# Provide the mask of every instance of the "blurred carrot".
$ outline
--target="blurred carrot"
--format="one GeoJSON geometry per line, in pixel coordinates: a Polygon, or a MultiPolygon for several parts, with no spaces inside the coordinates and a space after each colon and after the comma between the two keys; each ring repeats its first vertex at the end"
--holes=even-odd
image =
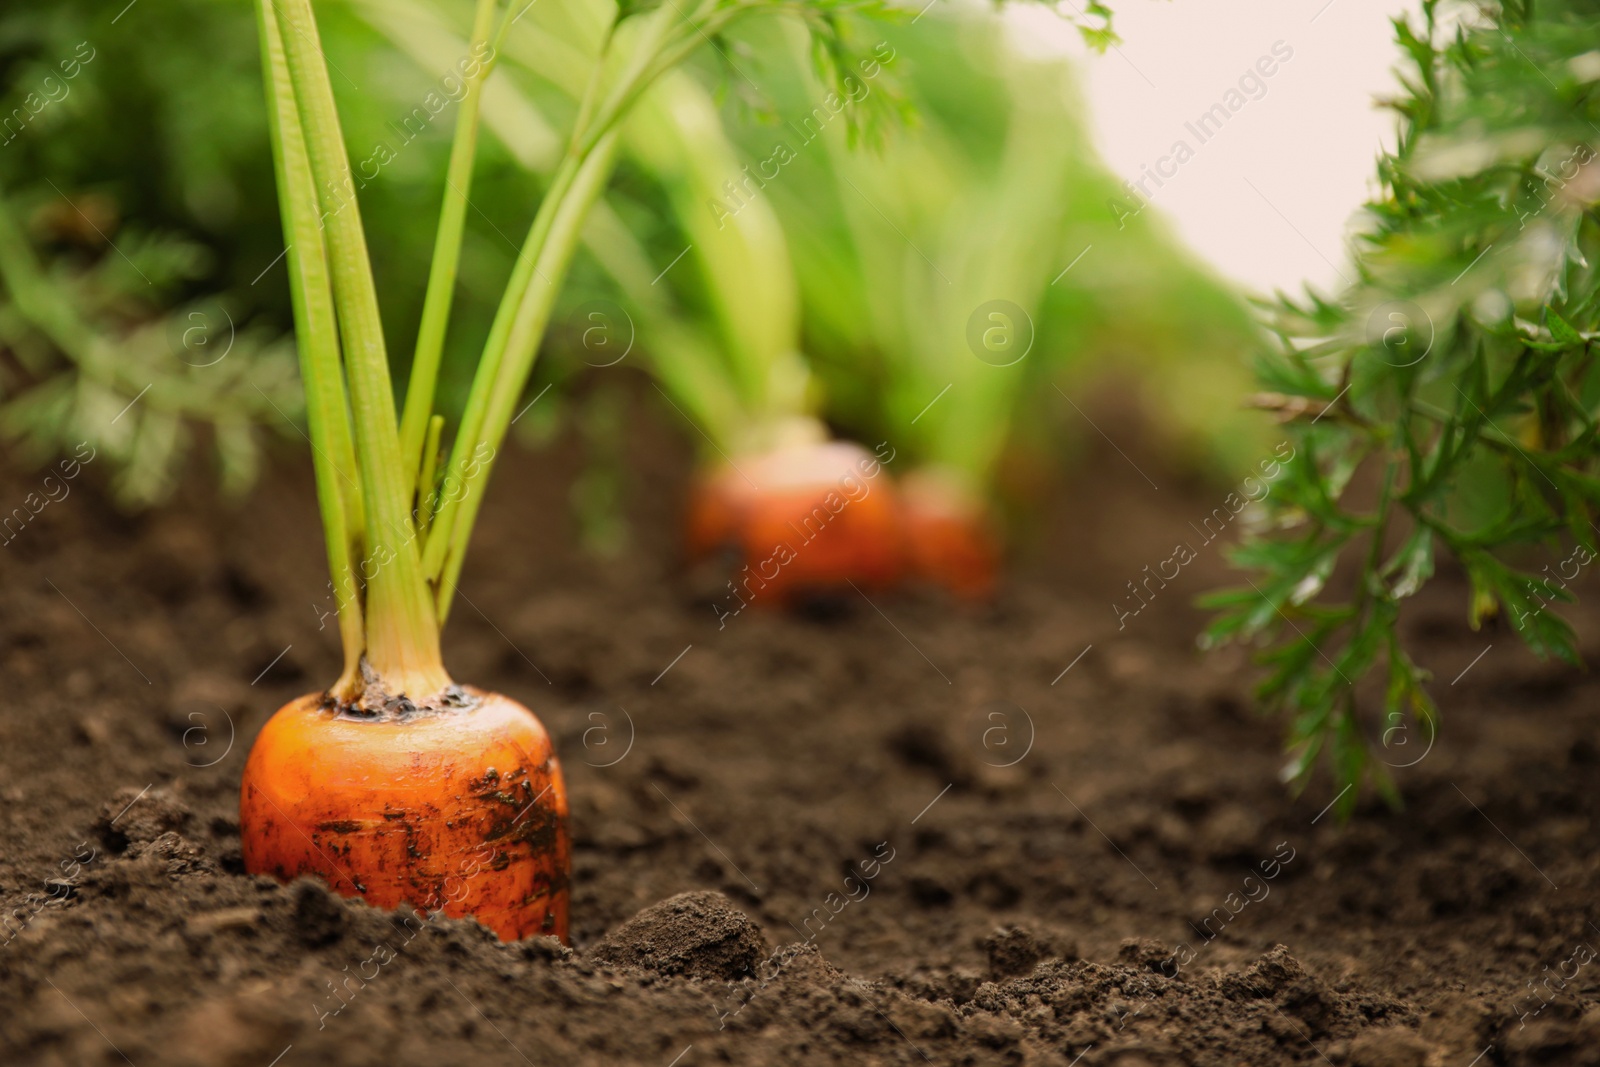
{"type": "Polygon", "coordinates": [[[687,546],[692,559],[723,551],[730,553],[732,576],[717,608],[719,616],[740,611],[746,606],[786,606],[813,595],[849,588],[876,589],[893,584],[902,573],[903,557],[901,518],[897,491],[881,460],[857,444],[824,440],[817,426],[811,434],[799,426],[792,437],[764,451],[715,467],[700,477],[691,495],[687,525],[687,546]]]}

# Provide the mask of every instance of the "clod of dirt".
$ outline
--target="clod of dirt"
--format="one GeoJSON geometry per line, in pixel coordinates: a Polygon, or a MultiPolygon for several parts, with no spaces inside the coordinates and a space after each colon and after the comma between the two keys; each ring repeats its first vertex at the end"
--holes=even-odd
{"type": "Polygon", "coordinates": [[[292,885],[293,905],[293,926],[300,940],[308,947],[318,947],[335,941],[343,935],[347,916],[344,902],[321,882],[309,877],[301,877],[292,885]]]}
{"type": "Polygon", "coordinates": [[[991,977],[997,980],[1031,973],[1040,960],[1056,954],[1052,943],[1036,936],[1024,927],[1001,927],[979,942],[987,953],[991,977]]]}
{"type": "Polygon", "coordinates": [[[124,855],[127,859],[137,859],[143,856],[152,856],[165,862],[168,876],[175,880],[195,874],[215,874],[216,866],[205,854],[204,848],[169,830],[151,841],[130,844],[124,855]]]}
{"type": "Polygon", "coordinates": [[[110,729],[105,715],[93,713],[83,713],[76,716],[73,721],[72,732],[74,740],[79,744],[98,747],[106,745],[110,739],[110,729]]]}
{"type": "Polygon", "coordinates": [[[998,1051],[1011,1048],[1018,1045],[1024,1033],[1023,1029],[1015,1020],[1003,1015],[977,1015],[965,1021],[966,1032],[981,1046],[998,1051]]]}
{"type": "Polygon", "coordinates": [[[1304,968],[1283,944],[1275,944],[1244,972],[1228,975],[1222,982],[1223,993],[1232,1000],[1263,999],[1272,998],[1292,983],[1305,978],[1304,968]]]}
{"type": "Polygon", "coordinates": [[[1159,940],[1151,938],[1128,938],[1121,942],[1118,953],[1118,960],[1124,964],[1172,977],[1176,972],[1173,950],[1159,940]]]}
{"type": "Polygon", "coordinates": [[[166,789],[125,787],[102,804],[95,826],[96,832],[107,847],[117,852],[127,851],[131,845],[149,843],[168,832],[180,832],[187,828],[192,818],[191,810],[166,789]]]}
{"type": "Polygon", "coordinates": [[[256,907],[243,906],[226,908],[190,915],[184,922],[184,932],[198,936],[208,936],[223,932],[248,930],[253,928],[262,920],[262,911],[256,907]]]}
{"type": "Polygon", "coordinates": [[[729,981],[754,974],[768,950],[760,927],[719,892],[702,890],[679,894],[644,909],[604,938],[589,954],[590,959],[619,969],[729,981]]]}
{"type": "MultiPolygon", "coordinates": [[[[1319,1016],[1310,1032],[1328,1035],[1331,1062],[1351,1064],[1350,1049],[1362,1048],[1375,1057],[1388,1052],[1400,1057],[1409,1046],[1400,1035],[1367,1047],[1352,1040],[1374,1026],[1398,1034],[1397,1026],[1414,1030],[1418,1020],[1402,1001],[1361,990],[1335,991],[1308,973],[1285,984],[1278,1005],[1261,999],[1232,1000],[1223,990],[1229,983],[1244,979],[1244,972],[1219,971],[1199,964],[1186,968],[1178,979],[1164,977],[1159,962],[1169,958],[1158,941],[1141,939],[1125,942],[1117,965],[1044,960],[1027,976],[984,983],[958,1013],[970,1039],[983,1043],[994,1030],[974,1031],[971,1026],[979,1016],[1004,1016],[1022,1025],[1030,1037],[1080,1053],[1093,1044],[1095,1064],[1210,1064],[1316,1062],[1302,1012],[1319,1016]],[[1217,1042],[1225,1036],[1232,1043],[1227,1053],[1217,1054],[1217,1042]]],[[[1258,982],[1263,973],[1290,972],[1300,965],[1276,947],[1253,966],[1258,982]]],[[[1391,1067],[1390,1062],[1376,1058],[1368,1067],[1391,1067]]],[[[1413,1067],[1402,1057],[1392,1067],[1413,1067]]]]}
{"type": "Polygon", "coordinates": [[[519,942],[519,948],[523,959],[531,962],[535,961],[548,963],[573,961],[576,954],[568,947],[552,936],[535,936],[519,942]]]}

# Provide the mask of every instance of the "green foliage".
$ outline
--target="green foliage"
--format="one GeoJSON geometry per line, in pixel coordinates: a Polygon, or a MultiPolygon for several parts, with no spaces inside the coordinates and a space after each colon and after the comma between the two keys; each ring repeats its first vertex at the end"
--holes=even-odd
{"type": "Polygon", "coordinates": [[[42,462],[85,443],[110,460],[115,495],[130,508],[156,503],[171,490],[195,438],[210,440],[223,489],[234,494],[249,487],[259,463],[260,427],[270,424],[289,434],[300,407],[292,350],[259,314],[266,289],[248,284],[281,250],[266,173],[256,68],[248,26],[215,4],[147,5],[120,21],[107,5],[67,0],[51,5],[12,5],[0,14],[0,435],[25,462],[42,462]]]}
{"type": "Polygon", "coordinates": [[[115,496],[129,508],[157,503],[171,491],[195,431],[203,428],[214,443],[221,486],[235,496],[253,483],[258,464],[258,427],[265,424],[287,429],[300,404],[292,346],[235,318],[224,300],[175,301],[184,283],[204,273],[206,249],[176,236],[123,231],[113,245],[90,220],[95,202],[63,205],[59,197],[45,197],[32,218],[82,219],[90,233],[81,235],[91,247],[61,247],[46,267],[8,201],[0,198],[0,370],[0,435],[27,459],[40,464],[85,444],[113,462],[115,496]]]}
{"type": "MultiPolygon", "coordinates": [[[[1397,149],[1377,162],[1383,194],[1366,206],[1366,227],[1355,247],[1356,280],[1338,300],[1281,298],[1267,310],[1280,345],[1260,366],[1264,405],[1280,412],[1296,451],[1265,505],[1268,521],[1237,550],[1235,563],[1255,573],[1247,586],[1208,598],[1219,612],[1204,640],[1251,640],[1265,645],[1262,701],[1289,717],[1287,778],[1302,787],[1325,752],[1339,787],[1367,780],[1397,803],[1387,768],[1409,764],[1389,744],[1391,732],[1416,727],[1426,739],[1437,729],[1438,710],[1428,692],[1429,672],[1407,655],[1398,630],[1402,607],[1433,575],[1440,555],[1453,557],[1470,580],[1469,620],[1474,629],[1498,618],[1538,656],[1578,662],[1572,629],[1552,607],[1573,597],[1564,587],[1596,553],[1595,514],[1600,505],[1595,426],[1600,383],[1592,349],[1600,322],[1600,230],[1597,226],[1600,57],[1593,11],[1575,2],[1464,12],[1466,22],[1447,29],[1438,0],[1427,0],[1419,22],[1395,20],[1396,37],[1409,64],[1391,106],[1401,117],[1397,149]],[[1538,567],[1540,551],[1560,551],[1561,563],[1538,567]]],[[[1342,812],[1353,810],[1358,791],[1341,793],[1342,812]]]]}
{"type": "Polygon", "coordinates": [[[1017,54],[1003,20],[980,10],[934,8],[911,25],[880,26],[875,62],[843,106],[843,114],[872,102],[890,85],[916,116],[870,151],[853,148],[828,102],[828,85],[811,77],[782,35],[754,28],[743,38],[782,122],[729,124],[754,177],[734,192],[712,190],[719,217],[769,203],[782,222],[804,298],[803,341],[832,421],[866,440],[890,439],[915,463],[937,465],[989,493],[1008,455],[1059,452],[1040,445],[1041,425],[1088,429],[1051,383],[1073,393],[1084,375],[1112,371],[1133,377],[1170,438],[1183,438],[1184,455],[1246,459],[1260,451],[1248,412],[1231,417],[1235,399],[1248,385],[1248,369],[1236,355],[1256,338],[1247,307],[1184,255],[1150,212],[1122,223],[1105,207],[1121,188],[1095,156],[1068,63],[1017,54]],[[968,328],[997,323],[980,309],[1002,300],[1016,308],[997,336],[1017,343],[1008,356],[973,349],[968,328]]]}
{"type": "Polygon", "coordinates": [[[1113,13],[1110,7],[1096,0],[1088,0],[1082,15],[1074,20],[1084,41],[1092,48],[1102,53],[1121,40],[1113,30],[1113,13]]]}
{"type": "MultiPolygon", "coordinates": [[[[129,504],[156,500],[171,487],[188,439],[216,439],[225,485],[241,489],[255,468],[262,421],[299,441],[300,404],[283,379],[292,355],[273,340],[289,328],[290,309],[259,84],[259,61],[249,25],[234,7],[198,0],[110,7],[87,0],[61,0],[47,5],[16,5],[0,14],[0,120],[22,114],[0,133],[0,198],[9,199],[47,278],[68,299],[110,283],[81,310],[119,354],[103,373],[84,378],[80,360],[21,319],[0,343],[4,398],[21,402],[12,417],[30,458],[43,458],[53,438],[71,445],[83,437],[60,404],[33,404],[69,392],[86,401],[79,421],[94,423],[110,398],[113,417],[151,380],[158,383],[111,431],[112,454],[142,465],[118,476],[129,504]],[[151,287],[104,238],[69,248],[37,219],[81,205],[157,285],[151,287]],[[190,366],[204,360],[172,349],[171,338],[206,334],[195,312],[216,320],[240,336],[220,370],[190,366]],[[151,399],[168,394],[167,375],[184,384],[185,411],[154,414],[144,445],[132,446],[151,399]],[[115,228],[87,206],[90,198],[107,206],[115,228]],[[20,352],[39,353],[53,349],[25,367],[20,352]],[[256,384],[288,418],[262,402],[256,384]]],[[[367,218],[380,302],[386,309],[420,306],[435,234],[435,205],[459,101],[420,123],[418,108],[466,54],[466,42],[441,39],[434,18],[469,25],[473,5],[465,0],[350,0],[319,5],[319,20],[367,218]],[[399,62],[368,23],[381,16],[419,50],[416,69],[399,62]]],[[[513,248],[507,238],[526,226],[536,206],[525,171],[553,172],[588,67],[579,65],[577,87],[566,86],[558,68],[571,58],[573,29],[591,10],[634,24],[658,4],[512,4],[517,22],[505,50],[522,61],[516,78],[543,117],[516,110],[489,126],[506,140],[477,153],[466,247],[437,386],[440,408],[453,416],[461,407],[513,248]]],[[[855,1],[683,4],[674,47],[695,50],[700,70],[765,109],[766,76],[727,31],[733,17],[753,10],[782,13],[809,31],[819,85],[847,97],[879,36],[854,15],[871,14],[902,23],[915,20],[919,7],[855,1]]],[[[589,252],[577,273],[609,272],[645,244],[641,290],[691,238],[654,173],[636,159],[626,161],[611,198],[618,210],[583,235],[589,252]],[[655,189],[641,202],[629,170],[655,189]],[[624,212],[634,248],[618,247],[624,212]]],[[[709,351],[726,346],[718,308],[746,306],[745,295],[709,274],[674,299],[672,330],[709,351]]],[[[878,77],[864,106],[851,106],[840,123],[855,141],[879,142],[908,116],[909,106],[887,77],[878,77]]],[[[414,315],[390,315],[383,327],[399,378],[418,331],[414,315]]],[[[1108,30],[1107,13],[1095,5],[1070,20],[1108,30]]],[[[562,300],[569,311],[594,287],[578,284],[562,300]]],[[[687,262],[654,288],[682,287],[687,262]]]]}

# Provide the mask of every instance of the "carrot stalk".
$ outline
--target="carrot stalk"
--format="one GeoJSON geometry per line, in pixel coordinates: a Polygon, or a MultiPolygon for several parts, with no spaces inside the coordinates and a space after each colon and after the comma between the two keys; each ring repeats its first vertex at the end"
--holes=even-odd
{"type": "Polygon", "coordinates": [[[668,46],[680,15],[668,6],[649,14],[631,44],[619,83],[602,106],[595,106],[613,38],[608,32],[578,113],[585,123],[574,128],[568,150],[557,168],[528,235],[497,313],[474,379],[445,478],[445,487],[423,557],[423,572],[436,583],[441,618],[448,614],[448,604],[476,515],[481,485],[510,421],[489,419],[491,402],[503,408],[515,402],[529,373],[581,225],[606,183],[614,162],[619,97],[630,98],[629,87],[650,76],[652,63],[668,46]],[[544,258],[559,220],[570,231],[568,247],[544,258]],[[501,367],[509,351],[514,374],[501,375],[501,367]],[[576,201],[570,208],[564,203],[570,195],[576,201]]]}
{"type": "Polygon", "coordinates": [[[432,516],[432,509],[436,501],[433,497],[433,488],[436,476],[444,421],[443,415],[435,414],[430,419],[423,449],[422,465],[417,484],[417,497],[420,505],[414,513],[419,533],[426,534],[432,516]]]}
{"type": "Polygon", "coordinates": [[[412,373],[401,415],[396,414],[372,270],[331,86],[310,0],[258,0],[274,29],[281,54],[269,79],[280,165],[287,227],[304,228],[315,214],[320,241],[305,245],[325,252],[326,266],[295,281],[324,295],[296,295],[309,308],[303,328],[325,333],[305,357],[316,374],[344,381],[349,421],[335,418],[345,393],[325,390],[313,431],[353,434],[353,449],[335,448],[329,465],[343,509],[327,520],[331,559],[338,570],[334,540],[346,546],[341,593],[354,606],[362,593],[362,642],[365,664],[388,692],[426,699],[451,685],[440,658],[439,638],[490,471],[532,366],[585,221],[603,191],[615,164],[619,125],[650,85],[736,16],[758,9],[780,10],[789,5],[699,0],[689,12],[670,4],[633,18],[616,17],[604,34],[566,149],[539,206],[492,324],[438,488],[433,485],[443,421],[431,412],[458,267],[484,81],[511,27],[528,7],[509,6],[490,37],[496,2],[477,0],[472,37],[474,51],[488,39],[491,50],[469,83],[458,118],[412,373]],[[331,292],[331,308],[310,307],[331,292]],[[307,161],[296,165],[295,144],[307,161]]]}
{"type": "Polygon", "coordinates": [[[279,0],[275,3],[296,106],[320,203],[353,417],[357,461],[367,519],[362,575],[366,582],[366,660],[386,689],[418,698],[432,697],[452,684],[440,657],[438,624],[419,564],[415,529],[410,517],[410,471],[402,467],[399,434],[377,297],[348,159],[310,0],[279,0]]]}
{"type": "Polygon", "coordinates": [[[443,566],[461,497],[475,465],[485,458],[480,448],[482,428],[489,400],[488,391],[496,380],[518,305],[516,295],[528,289],[538,268],[538,259],[561,200],[574,180],[580,165],[569,157],[562,163],[546,193],[513,270],[511,280],[494,319],[459,426],[432,527],[422,557],[422,569],[429,579],[437,581],[443,566]]]}
{"type": "Polygon", "coordinates": [[[530,287],[517,310],[494,381],[484,390],[487,400],[479,441],[486,446],[479,462],[462,482],[438,585],[437,608],[441,624],[447,615],[496,451],[508,431],[516,403],[529,376],[559,288],[554,280],[564,276],[590,208],[605,188],[615,164],[618,135],[615,130],[602,139],[581,168],[553,220],[534,274],[546,280],[530,287]]]}
{"type": "Polygon", "coordinates": [[[336,596],[344,665],[332,692],[341,699],[353,699],[359,687],[359,663],[366,646],[363,613],[352,564],[361,528],[362,503],[340,360],[339,341],[314,183],[279,28],[268,0],[259,0],[256,6],[264,69],[269,82],[268,118],[285,236],[300,365],[307,401],[306,407],[313,443],[313,465],[330,569],[336,596]]]}
{"type": "MultiPolygon", "coordinates": [[[[454,590],[453,579],[440,581],[457,532],[457,516],[476,470],[492,456],[502,437],[485,435],[484,426],[491,395],[499,379],[499,370],[523,305],[529,301],[536,278],[553,299],[571,252],[561,260],[561,272],[553,275],[542,271],[540,260],[563,201],[576,182],[588,154],[578,146],[584,127],[578,124],[536,214],[496,314],[470,390],[445,478],[445,483],[423,555],[423,571],[441,590],[436,594],[441,607],[450,599],[442,590],[454,590]]],[[[580,124],[591,114],[613,38],[607,31],[577,114],[580,124]]],[[[462,542],[470,536],[471,516],[461,531],[462,542]]],[[[521,390],[521,381],[512,383],[513,399],[521,390]]],[[[454,552],[459,558],[464,544],[454,552]]]]}
{"type": "MultiPolygon", "coordinates": [[[[408,472],[418,472],[434,402],[437,380],[456,281],[477,144],[482,86],[493,67],[499,51],[491,47],[487,56],[479,56],[489,44],[497,0],[478,0],[469,54],[480,62],[473,76],[466,79],[457,115],[439,222],[401,422],[402,459],[408,472]]],[[[429,491],[427,483],[420,483],[414,488],[419,499],[429,491]]]]}

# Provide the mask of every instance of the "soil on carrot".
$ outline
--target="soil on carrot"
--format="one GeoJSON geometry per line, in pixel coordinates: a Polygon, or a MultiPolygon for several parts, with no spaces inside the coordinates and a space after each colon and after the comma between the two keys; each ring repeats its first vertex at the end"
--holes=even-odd
{"type": "MultiPolygon", "coordinates": [[[[0,552],[0,669],[8,698],[0,723],[0,1062],[22,1065],[581,1064],[1263,1064],[1442,1065],[1600,1062],[1596,828],[1600,773],[1593,676],[1533,660],[1504,626],[1468,631],[1462,579],[1447,573],[1410,609],[1408,626],[1445,715],[1436,740],[1373,721],[1407,806],[1396,812],[1368,796],[1342,825],[1326,777],[1295,799],[1278,783],[1280,724],[1255,718],[1243,653],[1199,654],[1192,596],[1230,577],[1202,522],[1226,497],[1131,448],[1132,428],[1084,463],[1025,542],[994,605],[973,609],[919,593],[847,597],[804,616],[748,611],[723,619],[678,560],[678,509],[691,471],[687,438],[639,404],[627,450],[628,544],[604,562],[580,551],[569,499],[583,463],[576,443],[503,460],[446,636],[455,678],[512,695],[538,712],[556,739],[570,783],[574,848],[572,948],[542,938],[504,945],[470,921],[380,912],[306,881],[287,886],[241,873],[238,780],[252,738],[275,708],[337,674],[337,647],[307,466],[291,455],[241,507],[212,503],[198,487],[156,515],[120,517],[84,481],[29,522],[0,552]],[[1179,542],[1199,554],[1173,580],[1160,581],[1179,542]]],[[[0,478],[5,511],[39,487],[13,464],[0,478]]],[[[1587,658],[1600,658],[1596,613],[1572,608],[1587,658]]]]}

